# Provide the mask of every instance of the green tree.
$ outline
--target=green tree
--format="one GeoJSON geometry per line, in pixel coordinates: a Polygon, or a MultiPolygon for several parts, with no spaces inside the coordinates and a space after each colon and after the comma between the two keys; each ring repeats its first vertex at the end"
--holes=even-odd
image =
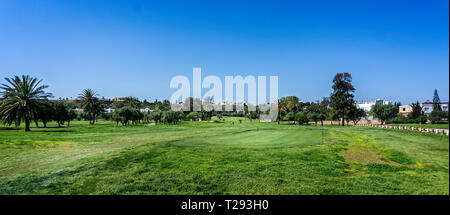
{"type": "Polygon", "coordinates": [[[54,110],[53,107],[53,103],[47,100],[44,100],[41,105],[41,107],[37,110],[37,114],[35,118],[35,121],[41,121],[43,124],[45,129],[46,127],[47,129],[47,123],[53,120],[53,114],[54,110]]]}
{"type": "Polygon", "coordinates": [[[143,119],[144,115],[140,110],[136,108],[132,108],[132,114],[130,119],[134,125],[138,125],[142,119],[143,119]]]}
{"type": "Polygon", "coordinates": [[[141,103],[137,98],[129,96],[130,97],[125,97],[123,103],[126,106],[133,108],[140,108],[141,104],[141,103]]]}
{"type": "Polygon", "coordinates": [[[338,112],[334,109],[330,109],[332,110],[329,110],[329,118],[331,122],[331,125],[333,125],[333,121],[339,121],[339,116],[338,112]]]}
{"type": "Polygon", "coordinates": [[[60,126],[64,124],[64,122],[69,120],[69,113],[66,106],[64,102],[60,101],[55,103],[54,104],[54,120],[58,123],[58,127],[62,127],[60,126]]]}
{"type": "Polygon", "coordinates": [[[160,103],[159,109],[162,110],[166,110],[164,111],[171,110],[171,108],[170,101],[166,99],[164,100],[160,103]]]}
{"type": "Polygon", "coordinates": [[[249,118],[252,123],[253,119],[258,119],[259,117],[259,115],[257,111],[250,111],[249,113],[248,111],[247,118],[249,118]]]}
{"type": "Polygon", "coordinates": [[[433,110],[430,114],[429,118],[432,124],[434,124],[438,123],[441,119],[443,114],[442,115],[442,111],[437,110],[433,110]]]}
{"type": "MultiPolygon", "coordinates": [[[[366,117],[366,112],[362,109],[357,107],[355,103],[350,110],[347,118],[353,121],[354,125],[358,125],[357,124],[362,118],[366,117]]],[[[394,110],[395,110],[395,106],[392,114],[391,112],[391,116],[392,115],[396,114],[394,110]]]]}
{"type": "Polygon", "coordinates": [[[281,118],[285,116],[290,112],[296,113],[296,112],[300,111],[300,101],[298,97],[294,96],[287,96],[282,98],[278,100],[279,112],[279,118],[281,118]]]}
{"type": "Polygon", "coordinates": [[[291,122],[291,120],[292,122],[293,120],[295,125],[295,114],[294,112],[290,112],[288,113],[287,113],[284,119],[285,121],[289,121],[289,125],[291,122]]]}
{"type": "Polygon", "coordinates": [[[177,114],[177,121],[181,121],[185,120],[185,115],[182,111],[178,111],[176,112],[177,114]]]}
{"type": "Polygon", "coordinates": [[[414,120],[423,115],[423,112],[419,102],[418,102],[411,104],[412,110],[412,112],[408,114],[408,118],[412,119],[413,120],[414,120]]]}
{"type": "Polygon", "coordinates": [[[112,116],[112,113],[102,112],[101,114],[101,118],[105,120],[110,120],[112,116]]]}
{"type": "Polygon", "coordinates": [[[415,122],[418,123],[422,124],[426,124],[426,123],[428,119],[428,117],[424,115],[421,115],[415,119],[415,122]]]}
{"type": "Polygon", "coordinates": [[[156,124],[160,122],[161,122],[162,116],[162,111],[158,110],[151,112],[151,119],[155,121],[155,125],[156,124]]]}
{"type": "Polygon", "coordinates": [[[438,89],[435,89],[433,99],[433,110],[443,111],[442,110],[440,104],[441,103],[440,100],[437,90],[438,89]]]}
{"type": "Polygon", "coordinates": [[[408,118],[400,113],[398,114],[397,115],[397,116],[391,119],[390,122],[393,123],[406,123],[408,120],[408,118]]]}
{"type": "Polygon", "coordinates": [[[430,113],[429,119],[433,125],[434,124],[438,123],[442,120],[448,120],[448,111],[444,111],[434,110],[430,113]]]}
{"type": "Polygon", "coordinates": [[[170,111],[165,111],[163,112],[162,121],[165,123],[169,123],[169,124],[178,122],[179,120],[180,122],[180,117],[179,112],[174,112],[176,111],[168,110],[170,111]]]}
{"type": "Polygon", "coordinates": [[[332,85],[333,92],[330,96],[330,106],[335,110],[337,115],[341,118],[343,127],[345,124],[345,117],[352,106],[354,102],[353,97],[354,99],[353,91],[354,93],[355,89],[351,83],[352,81],[352,76],[348,73],[337,73],[333,80],[333,87],[332,85]]]}
{"type": "Polygon", "coordinates": [[[28,76],[23,75],[22,77],[16,76],[13,78],[4,78],[10,84],[2,84],[0,87],[1,91],[0,118],[3,124],[11,125],[14,121],[18,127],[21,121],[25,121],[25,131],[30,131],[30,122],[38,118],[37,115],[43,106],[43,102],[49,97],[51,97],[51,94],[44,91],[49,86],[45,85],[40,85],[41,80],[28,76]]]}
{"type": "Polygon", "coordinates": [[[142,120],[146,123],[149,123],[151,119],[151,112],[146,112],[148,113],[144,113],[143,118],[142,120]]]}
{"type": "Polygon", "coordinates": [[[449,119],[449,111],[442,111],[441,114],[442,114],[441,117],[442,119],[448,121],[449,119]]]}
{"type": "Polygon", "coordinates": [[[438,123],[442,118],[444,118],[445,114],[442,110],[440,104],[441,103],[440,100],[437,90],[438,89],[435,89],[433,99],[433,110],[430,114],[429,118],[432,124],[438,123]]]}
{"type": "Polygon", "coordinates": [[[299,124],[300,125],[307,124],[309,121],[308,117],[305,113],[301,112],[299,112],[295,115],[295,119],[299,124]]]}
{"type": "Polygon", "coordinates": [[[307,117],[309,120],[314,122],[315,124],[316,126],[317,124],[317,123],[320,119],[320,114],[317,112],[309,112],[307,115],[307,117]]]}
{"type": "Polygon", "coordinates": [[[112,120],[116,122],[116,126],[117,125],[125,120],[126,119],[122,117],[119,110],[121,108],[117,109],[112,113],[112,120]]]}
{"type": "Polygon", "coordinates": [[[190,112],[190,113],[186,115],[186,118],[189,120],[193,121],[197,121],[199,119],[199,115],[198,112],[190,112]]]}
{"type": "Polygon", "coordinates": [[[401,102],[394,102],[395,111],[396,113],[395,112],[396,117],[399,112],[400,106],[401,106],[401,102]]]}
{"type": "Polygon", "coordinates": [[[68,112],[68,122],[67,120],[68,124],[68,127],[70,127],[70,122],[75,119],[77,118],[77,114],[74,109],[69,109],[68,112]]]}
{"type": "Polygon", "coordinates": [[[86,113],[89,120],[89,124],[95,124],[95,119],[96,119],[98,115],[100,115],[102,111],[102,107],[100,102],[97,97],[97,93],[90,89],[84,89],[78,98],[81,100],[81,106],[84,110],[85,114],[86,113]]]}
{"type": "Polygon", "coordinates": [[[325,97],[325,99],[324,97],[320,103],[319,110],[319,117],[321,124],[322,127],[323,125],[323,121],[327,119],[329,115],[329,99],[325,97]]]}
{"type": "Polygon", "coordinates": [[[323,98],[323,100],[319,102],[318,100],[316,103],[310,103],[309,105],[305,105],[306,108],[308,112],[307,115],[310,120],[315,122],[316,126],[317,124],[317,122],[320,121],[322,126],[323,126],[323,120],[325,120],[328,116],[328,110],[329,102],[328,98],[323,98]]]}
{"type": "Polygon", "coordinates": [[[277,116],[277,123],[280,124],[281,119],[282,115],[281,110],[282,112],[282,106],[284,106],[280,103],[280,99],[278,99],[277,104],[277,109],[278,109],[277,113],[278,111],[277,116]]]}
{"type": "Polygon", "coordinates": [[[130,106],[125,106],[123,107],[118,109],[114,112],[113,117],[113,121],[114,119],[118,125],[118,122],[121,122],[122,125],[125,126],[129,125],[130,120],[131,121],[133,125],[137,125],[139,122],[143,117],[143,115],[138,109],[129,107],[130,106]]]}
{"type": "Polygon", "coordinates": [[[395,106],[391,104],[387,104],[377,103],[372,108],[370,112],[372,116],[373,116],[381,121],[381,124],[385,124],[386,121],[396,116],[397,112],[395,106]]]}

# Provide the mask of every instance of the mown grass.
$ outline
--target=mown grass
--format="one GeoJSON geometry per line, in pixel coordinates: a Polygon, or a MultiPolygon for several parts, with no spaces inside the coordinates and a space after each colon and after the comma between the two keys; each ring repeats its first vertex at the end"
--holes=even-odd
{"type": "Polygon", "coordinates": [[[0,194],[444,194],[449,195],[449,137],[432,134],[423,134],[409,131],[380,129],[365,127],[302,126],[272,123],[261,123],[228,119],[222,123],[198,122],[184,122],[177,125],[167,125],[124,127],[100,120],[98,125],[90,126],[85,122],[73,122],[71,128],[34,128],[32,132],[0,129],[0,194]]]}

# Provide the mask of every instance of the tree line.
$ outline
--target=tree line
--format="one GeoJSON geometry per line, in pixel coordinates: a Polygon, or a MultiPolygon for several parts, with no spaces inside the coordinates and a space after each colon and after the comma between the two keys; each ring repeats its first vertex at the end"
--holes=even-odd
{"type": "Polygon", "coordinates": [[[439,123],[442,120],[448,120],[449,112],[447,111],[443,111],[440,105],[440,99],[437,91],[435,89],[433,99],[433,110],[429,116],[425,115],[425,114],[419,102],[414,103],[410,105],[412,110],[411,112],[405,115],[399,112],[400,103],[392,104],[383,104],[379,103],[375,104],[370,113],[375,117],[380,120],[383,125],[387,122],[392,123],[415,123],[424,124],[429,121],[433,124],[439,123]]]}
{"type": "Polygon", "coordinates": [[[279,112],[278,123],[282,120],[293,122],[298,122],[299,125],[307,123],[311,121],[317,124],[319,121],[322,126],[325,120],[336,121],[340,121],[339,124],[343,126],[351,121],[353,121],[356,125],[360,120],[360,119],[366,116],[366,112],[357,106],[354,97],[355,88],[352,84],[352,76],[348,73],[337,73],[333,79],[332,92],[329,97],[325,97],[320,101],[309,103],[311,102],[301,102],[299,98],[295,96],[289,96],[281,98],[278,103],[279,112]]]}
{"type": "MultiPolygon", "coordinates": [[[[257,106],[255,111],[250,111],[249,105],[245,103],[242,111],[237,111],[236,107],[230,112],[213,110],[208,112],[203,108],[199,111],[192,111],[193,104],[200,101],[196,98],[189,98],[184,101],[192,103],[189,110],[172,111],[168,100],[151,102],[146,100],[142,102],[134,97],[126,97],[120,102],[113,103],[109,100],[99,99],[97,93],[90,89],[83,90],[78,96],[75,103],[68,103],[63,100],[55,101],[50,101],[51,93],[45,92],[48,86],[41,84],[41,80],[28,76],[5,78],[7,83],[0,86],[1,91],[0,104],[0,119],[3,124],[20,126],[21,122],[25,122],[25,131],[30,131],[30,123],[34,122],[38,128],[41,121],[45,128],[48,122],[53,121],[57,122],[60,128],[66,122],[69,127],[71,120],[78,119],[88,120],[90,125],[95,125],[98,118],[115,121],[117,125],[133,125],[152,122],[173,124],[183,120],[197,121],[204,120],[222,121],[224,116],[234,116],[245,117],[251,120],[258,119],[261,112],[257,106]],[[111,107],[112,103],[116,110],[111,114],[104,111],[105,107],[111,107]],[[153,107],[151,112],[140,112],[141,107],[153,107]],[[75,107],[83,109],[80,113],[74,112],[75,107]]],[[[287,96],[278,100],[278,122],[283,121],[300,125],[312,122],[323,125],[324,120],[339,121],[339,125],[343,126],[351,121],[355,124],[368,115],[365,111],[357,106],[354,97],[355,88],[352,84],[352,76],[348,73],[338,73],[333,77],[332,92],[329,97],[324,97],[321,101],[313,102],[301,102],[297,96],[287,96]]],[[[389,122],[399,123],[410,122],[425,123],[428,119],[435,123],[444,117],[448,118],[448,112],[441,111],[439,98],[436,90],[433,101],[434,109],[429,118],[425,116],[418,102],[411,105],[413,110],[407,117],[399,114],[400,103],[391,104],[375,103],[369,114],[380,120],[382,124],[389,122]]]]}

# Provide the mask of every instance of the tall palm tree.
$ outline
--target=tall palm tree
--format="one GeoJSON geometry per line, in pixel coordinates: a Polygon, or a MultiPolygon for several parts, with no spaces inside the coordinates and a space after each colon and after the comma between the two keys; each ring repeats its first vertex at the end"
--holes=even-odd
{"type": "Polygon", "coordinates": [[[102,109],[101,106],[100,102],[96,96],[98,95],[96,92],[90,89],[84,89],[80,95],[79,93],[79,98],[81,101],[81,105],[85,112],[86,113],[88,114],[89,118],[90,124],[94,124],[95,122],[96,117],[100,114],[102,109]]]}
{"type": "Polygon", "coordinates": [[[44,102],[47,98],[53,96],[43,90],[49,87],[46,85],[40,85],[41,81],[43,81],[23,74],[22,77],[16,76],[12,79],[8,78],[4,79],[10,84],[2,84],[0,87],[3,90],[0,94],[2,98],[2,102],[0,104],[0,118],[4,124],[10,125],[14,122],[16,126],[20,125],[21,121],[25,121],[25,131],[30,131],[30,122],[37,118],[37,114],[40,110],[44,102]]]}

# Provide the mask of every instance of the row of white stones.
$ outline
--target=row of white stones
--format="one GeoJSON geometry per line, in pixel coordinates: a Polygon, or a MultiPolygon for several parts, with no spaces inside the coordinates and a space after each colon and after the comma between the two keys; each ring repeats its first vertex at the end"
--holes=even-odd
{"type": "Polygon", "coordinates": [[[401,126],[383,125],[364,124],[359,124],[361,125],[355,125],[358,126],[373,127],[390,129],[394,129],[409,130],[434,133],[438,134],[445,135],[449,136],[449,129],[441,129],[429,128],[425,128],[410,126],[401,126]]]}

